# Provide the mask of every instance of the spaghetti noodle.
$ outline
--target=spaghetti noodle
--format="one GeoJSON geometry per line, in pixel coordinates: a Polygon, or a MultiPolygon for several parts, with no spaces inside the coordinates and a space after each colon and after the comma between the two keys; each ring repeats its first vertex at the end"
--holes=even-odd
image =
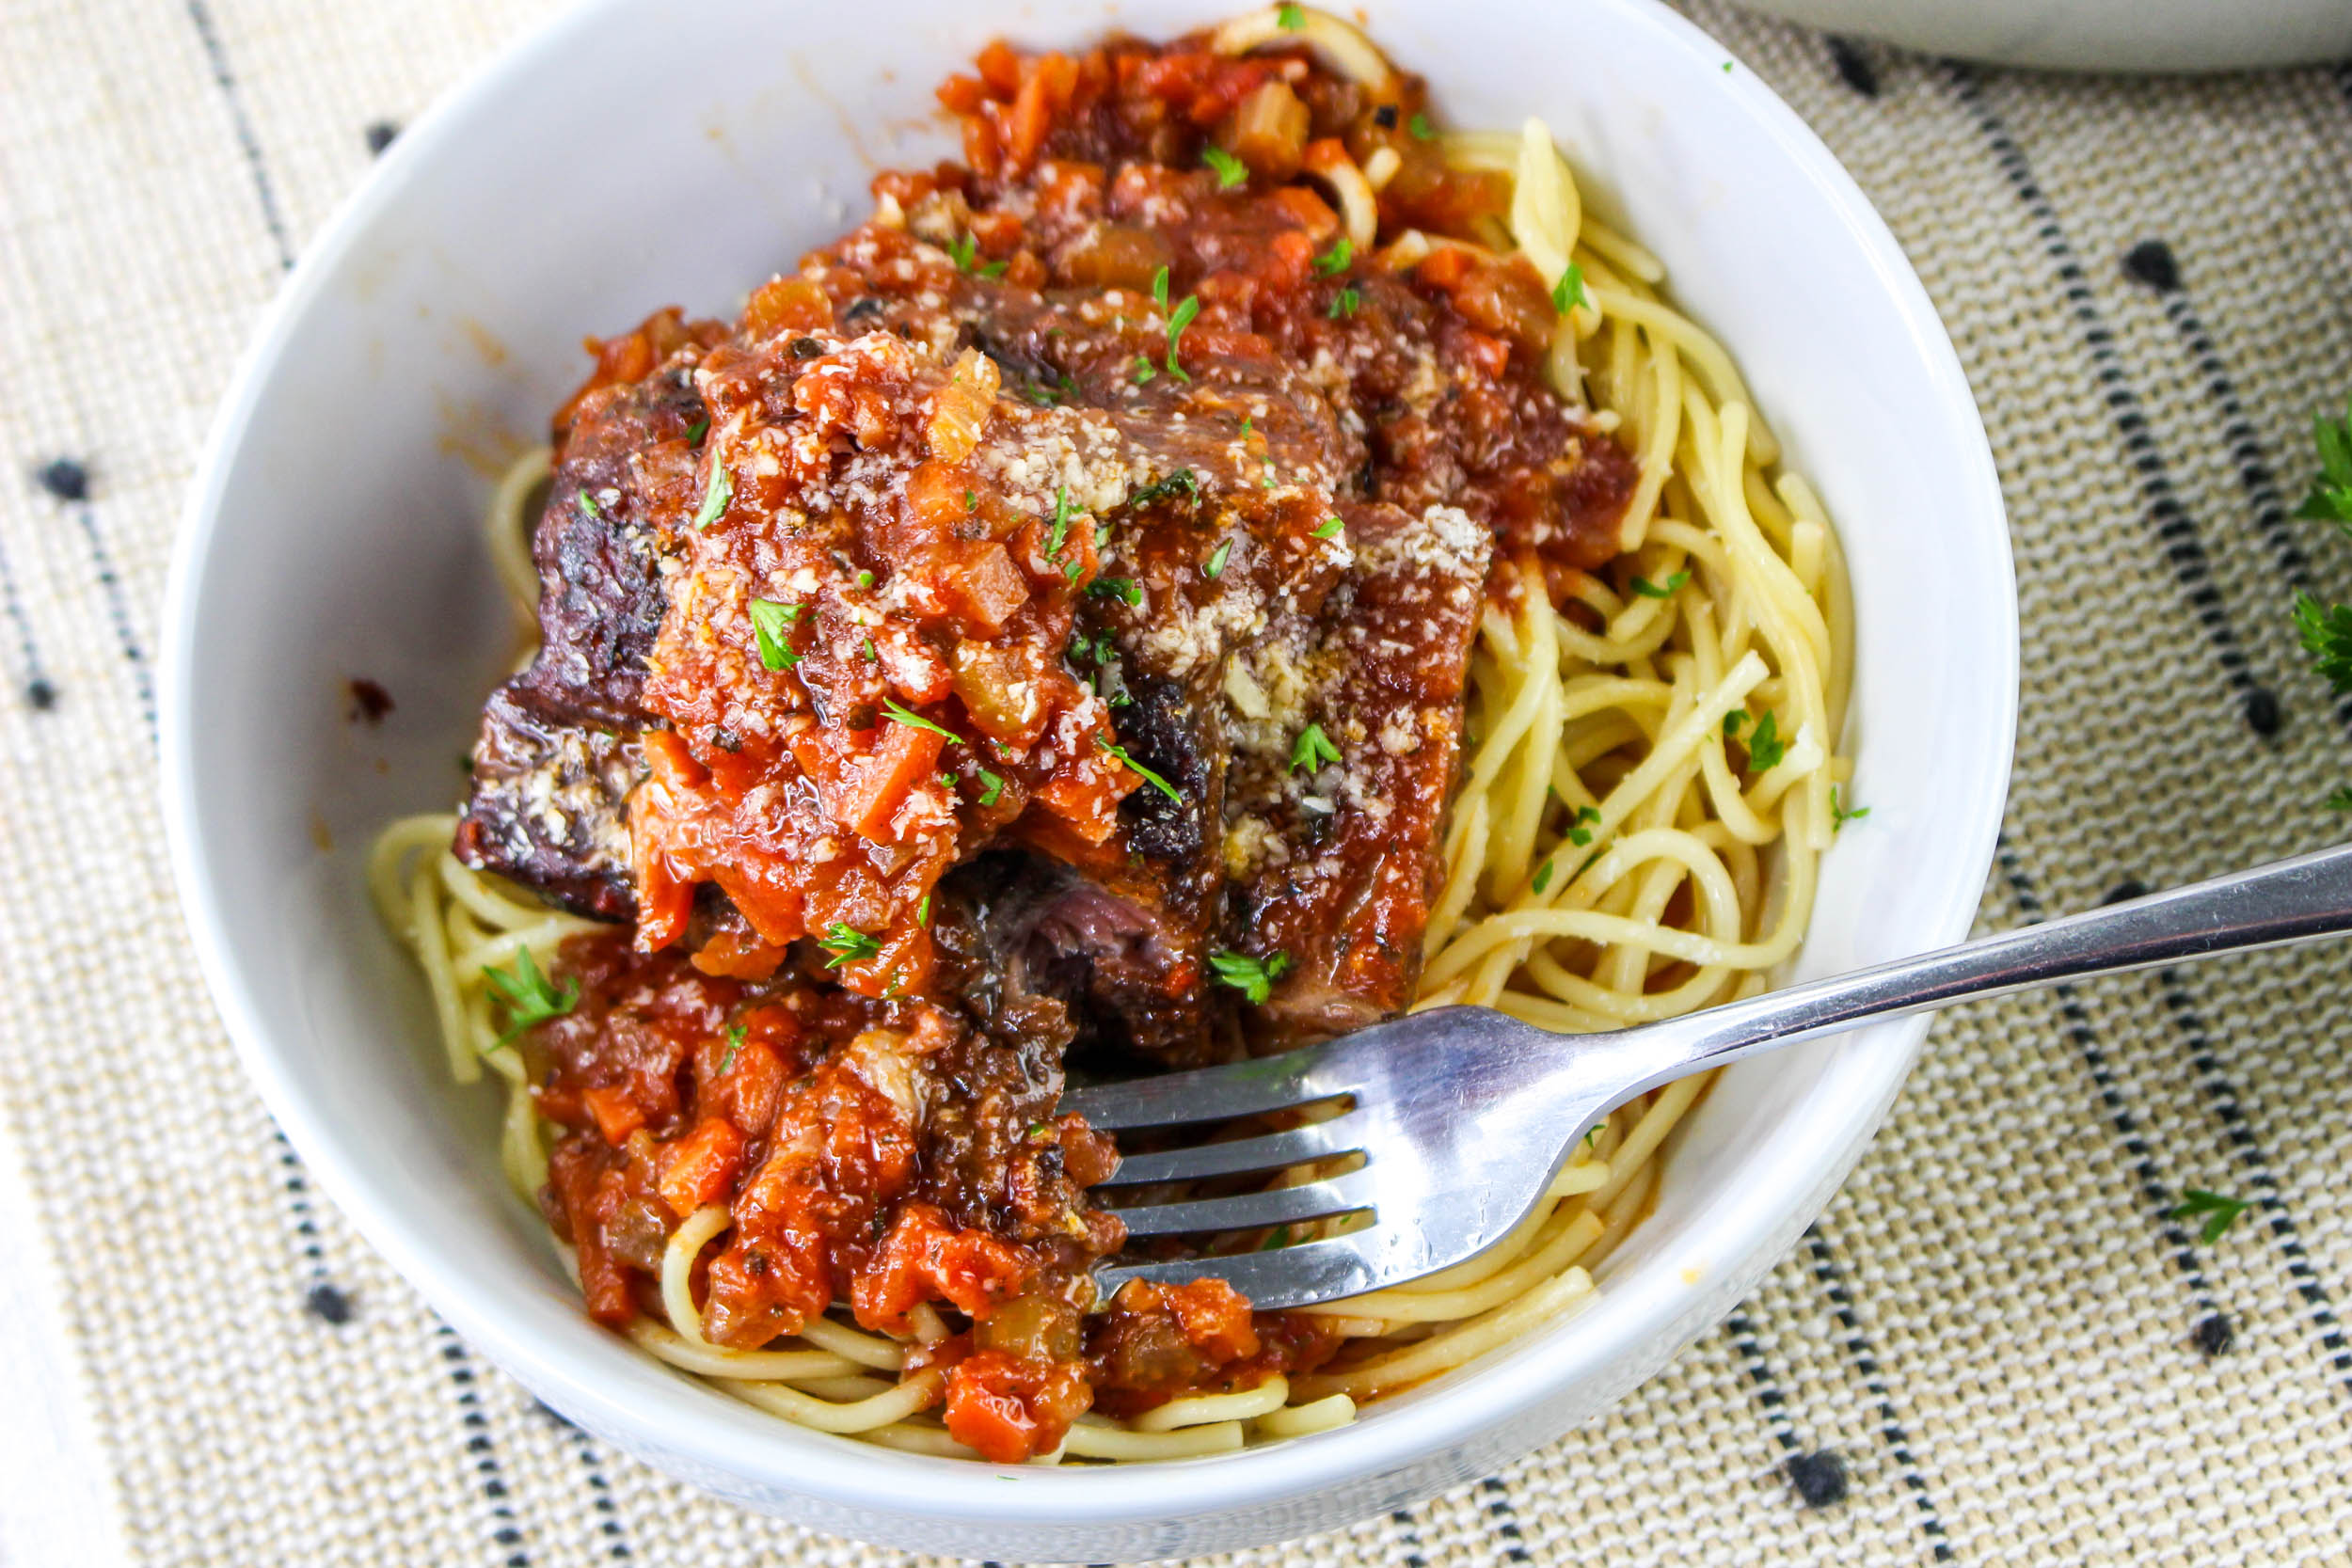
{"type": "MultiPolygon", "coordinates": [[[[1305,160],[1303,176],[1326,189],[1364,263],[1404,275],[1449,248],[1485,260],[1524,257],[1562,307],[1545,367],[1553,390],[1630,448],[1635,470],[1611,562],[1588,571],[1524,552],[1495,569],[1469,662],[1463,764],[1441,844],[1442,881],[1428,912],[1415,1006],[1484,1004],[1556,1031],[1634,1025],[1758,992],[1803,938],[1848,766],[1837,754],[1851,672],[1851,617],[1836,535],[1810,488],[1788,472],[1728,355],[1665,299],[1661,264],[1585,212],[1570,168],[1539,120],[1516,135],[1440,134],[1437,144],[1453,168],[1508,181],[1507,201],[1454,233],[1380,227],[1378,200],[1404,161],[1387,146],[1359,163],[1334,141],[1305,160]]],[[[1363,1402],[1447,1372],[1574,1311],[1594,1293],[1592,1272],[1640,1221],[1657,1189],[1663,1142],[1705,1089],[1695,1078],[1643,1095],[1595,1127],[1541,1203],[1502,1244],[1443,1275],[1300,1313],[1339,1346],[1322,1364],[1168,1400],[1120,1418],[1082,1413],[1036,1462],[1140,1462],[1221,1452],[1346,1423],[1363,1402]]],[[[554,974],[568,942],[610,927],[557,910],[450,853],[455,817],[425,815],[395,823],[377,840],[369,872],[377,907],[424,972],[453,1076],[470,1084],[488,1067],[507,1089],[501,1164],[526,1201],[548,1185],[548,1125],[501,1020],[502,980],[520,962],[554,974]]],[[[660,1320],[641,1313],[625,1330],[646,1353],[793,1423],[914,1452],[970,1456],[937,1419],[944,1372],[925,1359],[953,1335],[940,1310],[918,1303],[900,1336],[852,1325],[838,1306],[755,1350],[713,1343],[696,1298],[698,1260],[736,1223],[726,1204],[699,1206],[666,1236],[658,1268],[660,1320]]],[[[1218,55],[1303,47],[1375,100],[1394,103],[1405,79],[1355,27],[1321,12],[1281,6],[1233,21],[1210,38],[1218,55]]],[[[494,556],[523,624],[532,623],[537,581],[521,549],[550,465],[544,451],[526,457],[499,488],[488,520],[494,556]]]]}

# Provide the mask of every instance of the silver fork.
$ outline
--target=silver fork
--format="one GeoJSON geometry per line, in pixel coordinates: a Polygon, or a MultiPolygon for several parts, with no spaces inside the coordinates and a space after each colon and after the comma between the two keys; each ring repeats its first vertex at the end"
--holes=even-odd
{"type": "Polygon", "coordinates": [[[1559,1036],[1479,1006],[1451,1006],[1410,1015],[1313,1046],[1239,1064],[1071,1090],[1061,1103],[1104,1131],[1197,1125],[1345,1098],[1342,1114],[1284,1132],[1127,1157],[1105,1187],[1124,1187],[1280,1170],[1305,1162],[1361,1154],[1358,1168],[1321,1180],[1239,1195],[1120,1208],[1131,1236],[1189,1235],[1287,1226],[1368,1210],[1372,1223],[1344,1234],[1269,1250],[1175,1261],[1109,1262],[1095,1276],[1106,1294],[1128,1280],[1222,1276],[1263,1308],[1310,1306],[1400,1284],[1461,1263],[1502,1239],[1535,1206],[1586,1130],[1610,1109],[1654,1086],[1763,1051],[1886,1019],[2063,981],[2352,931],[2352,844],[1626,1031],[1559,1036]]]}

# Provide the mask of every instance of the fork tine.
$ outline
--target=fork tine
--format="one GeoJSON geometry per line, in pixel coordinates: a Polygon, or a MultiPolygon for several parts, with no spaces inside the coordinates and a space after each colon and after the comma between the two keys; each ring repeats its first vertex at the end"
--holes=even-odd
{"type": "Polygon", "coordinates": [[[1327,1180],[1229,1196],[1113,1210],[1133,1237],[1257,1228],[1299,1221],[1326,1218],[1371,1206],[1372,1186],[1368,1166],[1327,1180]]]}
{"type": "Polygon", "coordinates": [[[1333,1069],[1335,1053],[1327,1047],[1308,1047],[1269,1057],[1113,1084],[1072,1089],[1064,1094],[1059,1110],[1079,1112],[1092,1128],[1103,1131],[1219,1120],[1285,1108],[1347,1092],[1349,1087],[1333,1069]]]}
{"type": "Polygon", "coordinates": [[[1096,1270],[1096,1283],[1106,1300],[1131,1278],[1173,1283],[1206,1277],[1222,1277],[1261,1310],[1279,1310],[1366,1293],[1380,1284],[1374,1260],[1385,1245],[1378,1226],[1349,1234],[1262,1252],[1157,1262],[1109,1265],[1096,1270]]]}
{"type": "Polygon", "coordinates": [[[1103,1189],[1278,1169],[1307,1161],[1359,1151],[1371,1129],[1362,1113],[1351,1112],[1332,1119],[1266,1135],[1188,1147],[1171,1150],[1123,1156],[1116,1173],[1096,1186],[1103,1189]]]}

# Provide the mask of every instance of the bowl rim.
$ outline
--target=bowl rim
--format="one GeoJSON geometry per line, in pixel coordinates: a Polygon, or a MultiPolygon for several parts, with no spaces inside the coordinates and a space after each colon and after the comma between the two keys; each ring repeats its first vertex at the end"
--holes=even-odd
{"type": "MultiPolygon", "coordinates": [[[[1456,1373],[1459,1381],[1416,1401],[1417,1420],[1371,1420],[1236,1453],[1140,1465],[1044,1468],[914,1455],[849,1443],[758,1414],[683,1379],[674,1409],[648,1408],[581,1374],[568,1352],[536,1339],[468,1290],[389,1182],[345,1157],[335,1131],[279,1069],[275,1042],[228,942],[228,921],[205,846],[198,839],[192,671],[200,603],[224,497],[258,405],[301,320],[413,171],[449,150],[477,114],[543,54],[639,0],[581,0],[508,42],[440,97],[399,136],[303,250],[252,333],[213,424],[183,509],[167,578],[159,649],[160,783],[174,879],[202,975],[247,1075],[326,1192],[367,1240],[441,1316],[527,1385],[606,1433],[653,1433],[674,1463],[859,1511],[911,1519],[1084,1526],[1158,1522],[1265,1505],[1369,1477],[1399,1475],[1431,1455],[1523,1418],[1592,1371],[1587,1337],[1537,1330],[1456,1373]]],[[[1751,71],[1726,81],[1795,174],[1820,193],[1898,309],[1963,458],[1972,495],[1961,511],[1986,518],[1999,584],[1988,640],[1999,660],[1978,676],[2000,694],[2000,743],[1967,759],[1966,818],[1947,824],[1963,863],[1990,870],[2006,800],[2017,722],[2019,641],[2014,567],[1998,475],[1967,378],[1925,287],[1867,197],[1812,130],[1751,71]]],[[[1807,1156],[1810,1182],[1762,1183],[1714,1202],[1692,1234],[1710,1261],[1707,1323],[1766,1273],[1824,1206],[1876,1132],[1920,1052],[1928,1019],[1880,1025],[1841,1069],[1842,1091],[1800,1143],[1838,1153],[1807,1156]]],[[[1610,1310],[1666,1323],[1692,1311],[1688,1283],[1677,1297],[1663,1270],[1611,1281],[1610,1310]]],[[[1659,32],[1667,46],[1715,66],[1725,47],[1659,0],[1596,0],[1659,32]]],[[[1929,945],[1964,940],[1981,899],[1982,876],[1950,888],[1921,934],[1929,945]]],[[[1611,1403],[1662,1367],[1613,1387],[1611,1403]]]]}

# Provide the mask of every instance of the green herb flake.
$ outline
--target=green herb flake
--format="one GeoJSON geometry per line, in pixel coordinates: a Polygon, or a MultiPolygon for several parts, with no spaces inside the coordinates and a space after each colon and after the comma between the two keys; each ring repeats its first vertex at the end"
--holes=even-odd
{"type": "Polygon", "coordinates": [[[1050,533],[1047,555],[1049,560],[1058,560],[1067,536],[1071,509],[1066,484],[1057,486],[1057,501],[1050,533]]]}
{"type": "Polygon", "coordinates": [[[746,1037],[746,1027],[739,1023],[728,1027],[724,1033],[725,1045],[713,1075],[722,1077],[730,1070],[746,1037]]]}
{"type": "Polygon", "coordinates": [[[1278,8],[1277,16],[1278,25],[1281,30],[1295,32],[1304,30],[1306,20],[1303,7],[1296,4],[1283,4],[1278,8]]]}
{"type": "Polygon", "coordinates": [[[700,448],[710,427],[710,420],[706,417],[696,420],[688,430],[685,437],[690,447],[700,448]]]}
{"type": "Polygon", "coordinates": [[[591,520],[602,520],[603,513],[592,495],[584,489],[577,493],[577,500],[580,510],[591,520]]]}
{"type": "Polygon", "coordinates": [[[1594,835],[1592,827],[1601,821],[1601,814],[1595,808],[1588,805],[1578,808],[1567,832],[1570,843],[1580,847],[1591,845],[1594,835]]]}
{"type": "Polygon", "coordinates": [[[918,927],[928,929],[930,920],[931,893],[927,891],[919,901],[916,912],[916,922],[918,927]]]}
{"type": "Polygon", "coordinates": [[[1272,986],[1292,966],[1287,953],[1278,952],[1263,959],[1230,951],[1215,954],[1209,962],[1216,979],[1243,992],[1247,1000],[1254,1005],[1263,1005],[1269,999],[1272,986]]]}
{"type": "Polygon", "coordinates": [[[1343,521],[1340,516],[1334,515],[1327,518],[1311,531],[1312,537],[1321,540],[1328,540],[1340,537],[1343,528],[1343,521]]]}
{"type": "Polygon", "coordinates": [[[1751,770],[1757,773],[1769,772],[1782,761],[1788,745],[1777,734],[1776,714],[1769,709],[1756,722],[1745,742],[1751,770]]]}
{"type": "Polygon", "coordinates": [[[976,491],[967,489],[964,496],[964,503],[967,514],[977,511],[978,500],[976,491]]]}
{"type": "Polygon", "coordinates": [[[2314,439],[2323,469],[2295,513],[2298,517],[2329,522],[2352,537],[2352,400],[2348,400],[2344,419],[2333,421],[2323,413],[2314,415],[2314,439]]]}
{"type": "Polygon", "coordinates": [[[983,768],[977,771],[985,787],[977,803],[983,807],[989,807],[997,803],[1006,781],[1000,776],[983,768]]]}
{"type": "Polygon", "coordinates": [[[1355,286],[1350,285],[1341,289],[1334,296],[1327,311],[1329,319],[1337,320],[1352,316],[1360,303],[1359,292],[1355,286]]]}
{"type": "Polygon", "coordinates": [[[1661,584],[1655,584],[1639,576],[1632,578],[1630,586],[1635,594],[1644,597],[1661,600],[1668,598],[1690,579],[1691,573],[1688,567],[1676,572],[1661,584]]]}
{"type": "Polygon", "coordinates": [[[768,671],[780,671],[795,666],[801,657],[789,645],[787,628],[802,615],[803,606],[754,597],[750,602],[749,610],[761,664],[768,671]]]}
{"type": "Polygon", "coordinates": [[[1168,344],[1166,370],[1172,375],[1188,382],[1191,378],[1179,363],[1180,340],[1184,332],[1200,314],[1200,307],[1198,295],[1188,295],[1177,304],[1170,315],[1167,331],[1168,344]]]}
{"type": "Polygon", "coordinates": [[[2203,1221],[2199,1232],[2201,1242],[2209,1245],[2219,1240],[2251,1204],[2251,1200],[2237,1199],[2207,1191],[2194,1188],[2184,1190],[2182,1203],[2169,1212],[2168,1218],[2177,1220],[2202,1217],[2203,1221]]]}
{"type": "Polygon", "coordinates": [[[1550,297],[1558,314],[1565,316],[1575,307],[1592,307],[1581,266],[1571,261],[1566,266],[1554,286],[1550,297]]]}
{"type": "Polygon", "coordinates": [[[1136,382],[1139,385],[1150,382],[1159,372],[1148,356],[1139,354],[1135,356],[1134,372],[1136,382]]]}
{"type": "Polygon", "coordinates": [[[1143,594],[1135,579],[1125,578],[1103,577],[1095,578],[1088,585],[1087,592],[1094,595],[1120,599],[1131,607],[1139,607],[1143,594]]]}
{"type": "Polygon", "coordinates": [[[1248,179],[1248,168],[1243,162],[1226,150],[1212,144],[1203,147],[1202,162],[1216,173],[1219,190],[1232,189],[1245,184],[1248,179]]]}
{"type": "Polygon", "coordinates": [[[951,742],[962,744],[962,737],[930,720],[904,706],[894,699],[885,699],[882,705],[885,714],[898,723],[940,736],[951,742]]]}
{"type": "Polygon", "coordinates": [[[1161,499],[1180,493],[1197,499],[1200,493],[1199,480],[1190,467],[1179,467],[1162,478],[1129,494],[1125,505],[1137,506],[1161,499]]]}
{"type": "Polygon", "coordinates": [[[1556,862],[1548,858],[1538,868],[1532,881],[1532,891],[1539,895],[1545,893],[1552,878],[1556,862]]]}
{"type": "Polygon", "coordinates": [[[706,530],[724,515],[732,499],[733,490],[731,475],[724,466],[714,462],[705,497],[693,521],[697,531],[706,530]]]}
{"type": "Polygon", "coordinates": [[[1841,803],[1839,786],[1833,784],[1830,790],[1830,800],[1833,820],[1833,831],[1841,828],[1846,821],[1867,817],[1870,813],[1871,808],[1867,806],[1851,808],[1841,803]]]}
{"type": "Polygon", "coordinates": [[[850,963],[868,960],[879,956],[882,949],[880,941],[873,936],[836,921],[818,941],[818,946],[831,955],[825,966],[829,971],[850,963]]]}
{"type": "Polygon", "coordinates": [[[492,1049],[505,1046],[524,1031],[571,1012],[580,996],[577,981],[566,981],[560,991],[541,971],[530,947],[519,947],[511,972],[495,966],[485,966],[484,974],[501,997],[509,1023],[492,1049]]]}
{"type": "Polygon", "coordinates": [[[1415,139],[1426,142],[1435,139],[1436,134],[1425,113],[1417,113],[1408,119],[1408,131],[1415,139]]]}
{"type": "Polygon", "coordinates": [[[1741,727],[1749,717],[1744,709],[1734,708],[1724,714],[1722,728],[1725,739],[1736,739],[1741,727]]]}
{"type": "Polygon", "coordinates": [[[1327,277],[1335,276],[1345,271],[1352,261],[1352,241],[1343,235],[1336,240],[1328,251],[1314,259],[1313,269],[1317,275],[1327,277]]]}
{"type": "Polygon", "coordinates": [[[1164,311],[1169,307],[1170,271],[1168,265],[1163,264],[1156,270],[1152,282],[1152,297],[1164,311]]]}
{"type": "Polygon", "coordinates": [[[1263,1251],[1278,1250],[1293,1243],[1292,1227],[1286,1224],[1271,1229],[1256,1250],[1263,1251]]]}
{"type": "Polygon", "coordinates": [[[1182,804],[1184,798],[1168,780],[1136,762],[1124,747],[1108,741],[1098,732],[1096,741],[1098,747],[1173,801],[1182,804]]]}
{"type": "Polygon", "coordinates": [[[868,661],[879,662],[879,653],[873,639],[869,636],[864,641],[863,651],[868,661]]]}
{"type": "Polygon", "coordinates": [[[870,570],[861,570],[856,575],[856,584],[861,589],[870,589],[876,584],[876,574],[870,570]]]}
{"type": "Polygon", "coordinates": [[[1342,752],[1329,738],[1319,723],[1310,723],[1297,736],[1290,760],[1290,770],[1295,772],[1303,769],[1311,772],[1327,764],[1336,764],[1342,760],[1342,752]]]}
{"type": "Polygon", "coordinates": [[[1220,542],[1203,563],[1202,569],[1204,577],[1214,579],[1219,577],[1227,564],[1232,549],[1231,539],[1220,542]]]}

